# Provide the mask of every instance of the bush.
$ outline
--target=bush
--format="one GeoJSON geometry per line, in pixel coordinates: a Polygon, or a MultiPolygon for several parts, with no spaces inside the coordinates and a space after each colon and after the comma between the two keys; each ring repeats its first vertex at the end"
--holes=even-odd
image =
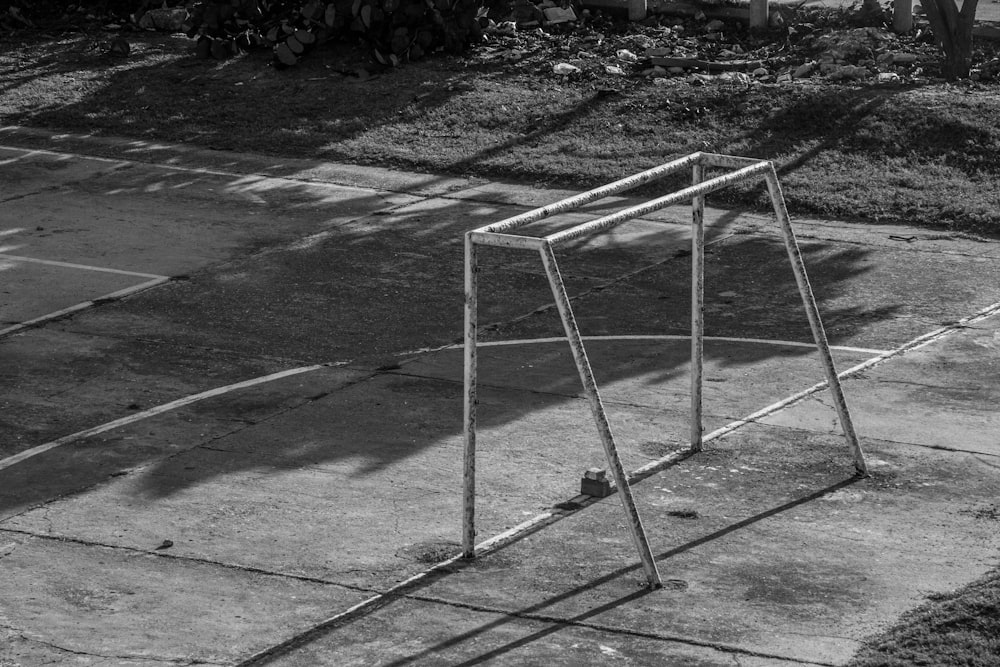
{"type": "Polygon", "coordinates": [[[480,0],[207,0],[193,4],[189,11],[186,34],[198,38],[198,55],[222,59],[237,52],[262,47],[272,48],[277,65],[293,66],[301,56],[316,46],[331,40],[361,39],[372,46],[375,58],[384,64],[393,65],[440,50],[459,52],[480,39],[484,12],[480,0]]]}
{"type": "Polygon", "coordinates": [[[166,7],[184,7],[190,0],[77,0],[77,2],[67,2],[63,0],[0,0],[0,26],[11,29],[73,25],[88,19],[128,21],[142,14],[148,10],[166,7]]]}

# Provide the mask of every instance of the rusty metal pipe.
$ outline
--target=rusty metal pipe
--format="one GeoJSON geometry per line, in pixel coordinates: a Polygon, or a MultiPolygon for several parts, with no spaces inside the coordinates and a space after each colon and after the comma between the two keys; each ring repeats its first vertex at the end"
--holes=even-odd
{"type": "Polygon", "coordinates": [[[602,443],[609,468],[617,488],[617,492],[627,516],[630,532],[640,557],[650,588],[660,588],[661,580],[617,450],[613,433],[604,408],[572,309],[569,296],[561,277],[552,247],[547,244],[539,251],[572,352],[602,443]]]}
{"type": "Polygon", "coordinates": [[[868,476],[868,469],[864,453],[854,427],[849,408],[840,381],[812,289],[806,271],[804,262],[791,225],[786,205],[774,167],[771,165],[766,177],[767,188],[783,235],[786,248],[809,322],[821,359],[835,407],[846,441],[853,454],[855,467],[859,474],[868,476]]]}
{"type": "Polygon", "coordinates": [[[474,230],[475,232],[500,233],[543,219],[552,215],[574,209],[606,197],[620,193],[659,179],[696,163],[701,153],[695,153],[600,187],[506,219],[474,230]]]}
{"type": "Polygon", "coordinates": [[[629,220],[637,218],[674,204],[692,199],[729,186],[736,182],[748,179],[755,176],[763,176],[769,169],[773,169],[769,162],[756,162],[754,164],[724,175],[709,179],[670,194],[570,228],[543,237],[552,244],[556,245],[600,231],[605,230],[629,220]]]}
{"type": "Polygon", "coordinates": [[[545,242],[543,239],[535,237],[514,235],[491,232],[486,232],[472,231],[467,235],[475,244],[500,247],[538,251],[545,242]]]}
{"type": "MultiPolygon", "coordinates": [[[[692,198],[692,283],[691,306],[691,395],[690,442],[692,450],[701,452],[703,445],[702,437],[703,419],[703,370],[704,348],[704,248],[705,242],[704,211],[705,203],[704,196],[699,195],[692,198]]],[[[693,166],[692,181],[695,186],[701,183],[704,177],[704,167],[700,164],[693,166]]]]}
{"type": "Polygon", "coordinates": [[[463,557],[470,559],[475,556],[475,497],[477,410],[477,351],[476,347],[478,331],[477,312],[478,308],[477,287],[478,266],[476,245],[470,233],[465,236],[465,261],[464,284],[465,297],[464,318],[465,331],[464,336],[464,390],[463,395],[464,445],[463,478],[463,530],[462,535],[463,557]]]}
{"type": "Polygon", "coordinates": [[[756,164],[766,163],[766,161],[756,158],[752,158],[712,153],[701,152],[698,164],[705,167],[732,169],[737,169],[756,164]]]}

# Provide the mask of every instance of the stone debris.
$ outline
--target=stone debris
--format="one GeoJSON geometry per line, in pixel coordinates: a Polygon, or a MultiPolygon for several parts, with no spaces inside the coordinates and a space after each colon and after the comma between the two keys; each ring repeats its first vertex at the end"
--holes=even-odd
{"type": "MultiPolygon", "coordinates": [[[[569,4],[570,0],[544,0],[539,5],[530,0],[515,0],[510,15],[491,21],[485,30],[487,43],[474,49],[469,58],[503,62],[516,70],[552,71],[554,75],[599,81],[604,78],[644,80],[659,86],[666,80],[704,86],[716,80],[745,85],[802,85],[813,80],[839,83],[917,81],[926,79],[924,67],[940,62],[942,56],[924,21],[918,18],[914,31],[901,37],[886,27],[851,27],[845,16],[814,9],[783,10],[774,12],[783,22],[767,31],[750,31],[745,21],[723,17],[709,17],[703,12],[684,17],[659,14],[637,23],[626,23],[593,10],[569,4]],[[549,19],[554,8],[564,20],[557,22],[549,19]],[[737,80],[730,75],[736,71],[743,76],[737,80]]],[[[973,79],[986,80],[1000,77],[1000,65],[986,64],[974,68],[973,79]]]]}
{"type": "Polygon", "coordinates": [[[147,30],[153,30],[169,32],[180,32],[187,17],[187,10],[182,7],[177,8],[164,8],[148,10],[138,17],[137,23],[138,27],[147,30]]]}
{"type": "Polygon", "coordinates": [[[799,66],[791,73],[791,77],[795,79],[799,79],[807,77],[811,75],[817,67],[817,63],[814,61],[809,61],[799,66]]]}
{"type": "Polygon", "coordinates": [[[568,76],[569,75],[578,74],[582,71],[580,68],[568,63],[559,63],[553,66],[553,72],[558,75],[568,76]]]}

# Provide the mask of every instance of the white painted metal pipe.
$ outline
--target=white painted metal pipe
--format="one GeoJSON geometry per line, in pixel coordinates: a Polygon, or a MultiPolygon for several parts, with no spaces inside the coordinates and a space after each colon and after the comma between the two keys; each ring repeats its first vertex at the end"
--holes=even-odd
{"type": "MultiPolygon", "coordinates": [[[[701,451],[703,446],[702,439],[703,417],[703,369],[704,347],[704,248],[705,242],[704,213],[705,201],[703,196],[699,195],[692,198],[692,283],[691,306],[691,393],[690,442],[692,450],[701,451]]],[[[700,164],[693,166],[693,185],[701,183],[704,177],[704,167],[700,164]]]]}
{"type": "Polygon", "coordinates": [[[587,396],[605,453],[607,462],[628,520],[630,532],[641,559],[650,588],[659,588],[662,583],[618,453],[614,438],[572,310],[569,297],[559,271],[551,245],[545,245],[540,253],[584,389],[587,396]]]}
{"type": "Polygon", "coordinates": [[[600,231],[605,230],[629,220],[638,218],[679,202],[686,202],[696,196],[701,196],[755,176],[762,177],[771,167],[770,162],[757,162],[739,170],[701,182],[670,194],[564,230],[552,234],[545,237],[548,242],[556,245],[600,231]]]}
{"type": "Polygon", "coordinates": [[[477,411],[477,352],[476,347],[478,331],[477,312],[477,276],[478,272],[477,251],[471,233],[465,236],[465,261],[464,284],[465,297],[464,320],[465,325],[463,414],[464,424],[463,509],[463,523],[462,544],[464,557],[472,559],[475,554],[475,498],[477,411]]]}
{"type": "Polygon", "coordinates": [[[775,170],[772,165],[765,179],[769,193],[784,239],[787,251],[810,325],[822,362],[833,400],[847,443],[853,454],[855,467],[859,474],[868,475],[868,469],[865,456],[855,430],[848,405],[846,401],[812,289],[806,272],[805,265],[792,228],[786,205],[775,170]]]}
{"type": "Polygon", "coordinates": [[[766,161],[756,158],[700,152],[698,164],[705,167],[709,167],[729,169],[737,169],[766,162],[766,161]]]}
{"type": "Polygon", "coordinates": [[[689,155],[603,186],[524,213],[474,230],[476,232],[500,233],[510,231],[519,227],[545,218],[555,214],[575,209],[603,198],[617,194],[665,177],[670,174],[684,169],[700,160],[700,152],[689,155]]]}
{"type": "Polygon", "coordinates": [[[467,234],[475,244],[538,251],[545,242],[542,238],[515,235],[491,232],[472,231],[467,234]]]}

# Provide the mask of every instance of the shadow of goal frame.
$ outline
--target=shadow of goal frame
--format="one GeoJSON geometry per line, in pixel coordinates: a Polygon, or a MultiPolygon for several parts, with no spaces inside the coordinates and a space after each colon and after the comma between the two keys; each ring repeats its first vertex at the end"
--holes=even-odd
{"type": "Polygon", "coordinates": [[[704,195],[741,182],[764,178],[845,438],[852,453],[857,473],[867,476],[868,468],[844,395],[773,163],[752,158],[697,152],[589,191],[465,233],[464,430],[463,519],[463,557],[475,558],[475,473],[477,422],[477,302],[478,246],[495,246],[539,252],[598,431],[615,487],[628,520],[628,525],[650,587],[660,587],[660,577],[629,484],[663,468],[683,455],[702,450],[702,397],[704,318],[704,195]],[[621,460],[554,253],[556,245],[591,235],[683,201],[692,202],[692,280],[690,449],[663,457],[626,476],[621,460]],[[663,178],[690,167],[693,185],[648,201],[538,238],[511,233],[520,227],[663,178]],[[732,170],[706,180],[705,168],[732,170]]]}

